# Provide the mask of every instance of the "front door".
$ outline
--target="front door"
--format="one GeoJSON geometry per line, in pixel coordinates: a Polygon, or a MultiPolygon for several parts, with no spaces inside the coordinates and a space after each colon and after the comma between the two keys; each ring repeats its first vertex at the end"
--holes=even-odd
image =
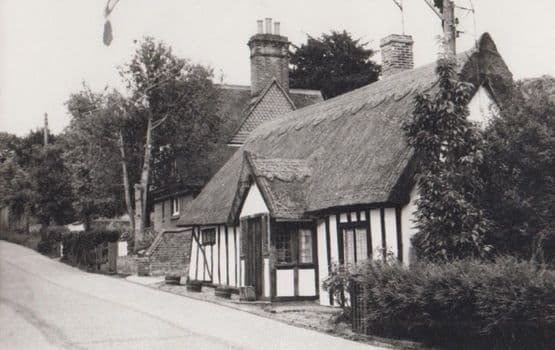
{"type": "Polygon", "coordinates": [[[254,287],[257,299],[263,295],[263,263],[262,246],[266,232],[265,217],[261,216],[242,220],[242,225],[241,230],[244,235],[245,253],[245,285],[254,287]]]}

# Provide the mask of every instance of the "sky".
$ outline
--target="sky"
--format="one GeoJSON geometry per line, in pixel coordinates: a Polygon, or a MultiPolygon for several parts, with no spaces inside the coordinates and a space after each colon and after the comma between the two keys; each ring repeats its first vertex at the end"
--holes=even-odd
{"type": "MultiPolygon", "coordinates": [[[[126,91],[116,68],[129,61],[136,47],[135,41],[147,35],[163,41],[173,47],[174,54],[213,67],[217,81],[233,84],[250,84],[249,50],[246,43],[256,30],[256,20],[268,17],[281,22],[281,33],[297,46],[305,42],[307,35],[316,36],[331,30],[346,30],[375,49],[379,49],[379,40],[387,35],[402,32],[400,11],[391,0],[120,0],[111,16],[114,38],[109,48],[102,43],[105,0],[0,0],[0,130],[21,135],[42,126],[44,113],[48,113],[50,129],[57,134],[70,122],[65,103],[71,94],[80,90],[84,81],[95,91],[107,87],[126,91]]],[[[459,8],[456,14],[460,22],[458,29],[463,31],[457,43],[459,51],[470,49],[479,34],[487,31],[491,34],[507,64],[517,79],[540,76],[546,74],[555,75],[555,27],[551,18],[555,12],[555,0],[518,1],[514,0],[456,0],[458,6],[468,8],[474,5],[475,13],[459,8]]],[[[431,63],[437,56],[440,21],[423,0],[404,0],[406,33],[414,37],[415,66],[431,63]]],[[[380,56],[378,52],[374,58],[379,62],[380,56]]]]}

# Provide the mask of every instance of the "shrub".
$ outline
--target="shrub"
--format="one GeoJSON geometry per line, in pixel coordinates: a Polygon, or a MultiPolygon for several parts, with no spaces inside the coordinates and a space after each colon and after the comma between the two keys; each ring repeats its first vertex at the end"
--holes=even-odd
{"type": "Polygon", "coordinates": [[[514,258],[501,257],[494,262],[483,263],[473,260],[466,260],[443,264],[418,264],[409,268],[378,262],[371,262],[359,268],[355,283],[360,285],[362,293],[359,297],[364,308],[362,313],[368,333],[384,336],[408,338],[450,348],[485,349],[543,349],[555,345],[555,273],[533,263],[520,261],[514,258]]]}
{"type": "Polygon", "coordinates": [[[42,254],[49,255],[54,255],[59,256],[59,244],[62,240],[64,234],[68,233],[68,229],[63,226],[49,226],[41,229],[40,232],[41,239],[37,245],[37,251],[42,254]]]}
{"type": "Polygon", "coordinates": [[[120,234],[118,231],[108,230],[92,230],[85,232],[73,232],[63,235],[62,239],[64,252],[63,253],[64,257],[70,264],[88,268],[94,268],[98,263],[95,249],[102,244],[110,242],[116,242],[120,239],[120,234]]]}

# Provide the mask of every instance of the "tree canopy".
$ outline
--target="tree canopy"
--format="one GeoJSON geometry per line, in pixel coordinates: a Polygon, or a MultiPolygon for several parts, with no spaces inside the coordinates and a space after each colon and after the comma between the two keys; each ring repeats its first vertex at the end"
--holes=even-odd
{"type": "Polygon", "coordinates": [[[485,149],[484,176],[487,182],[484,195],[484,205],[488,210],[495,226],[490,235],[490,240],[498,252],[517,256],[523,258],[535,258],[551,262],[555,261],[555,157],[555,78],[545,77],[518,83],[509,105],[502,109],[501,116],[494,120],[485,133],[485,149]]]}
{"type": "Polygon", "coordinates": [[[471,85],[458,81],[454,61],[449,58],[441,58],[438,63],[437,72],[439,83],[439,90],[433,95],[421,94],[417,96],[413,118],[406,123],[405,127],[409,142],[414,148],[419,161],[419,168],[416,179],[419,192],[416,215],[418,231],[412,241],[418,258],[433,261],[443,261],[471,257],[485,257],[491,248],[486,243],[486,236],[490,229],[491,224],[481,204],[481,195],[484,190],[484,182],[480,174],[480,167],[483,161],[483,143],[479,129],[467,119],[468,111],[467,105],[471,97],[471,85]]]}
{"type": "Polygon", "coordinates": [[[290,83],[291,88],[299,88],[320,90],[326,99],[345,93],[368,84],[377,80],[382,68],[371,59],[375,51],[367,47],[368,44],[352,38],[351,34],[345,31],[341,32],[331,31],[330,35],[325,33],[318,38],[308,36],[307,42],[290,53],[291,60],[290,83]]]}

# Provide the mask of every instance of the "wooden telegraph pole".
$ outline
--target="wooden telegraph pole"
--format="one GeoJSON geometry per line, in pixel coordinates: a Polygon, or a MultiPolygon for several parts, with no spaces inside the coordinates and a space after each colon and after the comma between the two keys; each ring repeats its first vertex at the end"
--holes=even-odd
{"type": "Polygon", "coordinates": [[[455,4],[453,0],[424,0],[428,5],[436,14],[440,19],[442,21],[442,25],[445,42],[443,46],[444,46],[446,56],[456,59],[456,42],[457,34],[455,14],[454,15],[455,4]],[[441,4],[441,8],[437,7],[441,4]]]}

